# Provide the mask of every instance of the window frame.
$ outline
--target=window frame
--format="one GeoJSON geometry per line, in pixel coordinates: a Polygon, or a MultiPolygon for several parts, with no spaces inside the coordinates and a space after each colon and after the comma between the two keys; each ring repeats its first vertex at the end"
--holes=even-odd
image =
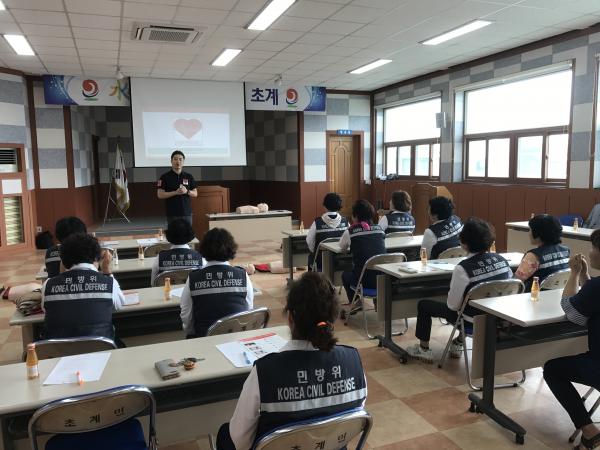
{"type": "Polygon", "coordinates": [[[464,158],[463,173],[463,180],[467,182],[478,182],[491,181],[497,183],[512,184],[566,186],[569,179],[569,169],[571,142],[571,125],[566,126],[561,126],[532,129],[503,131],[497,132],[465,135],[463,140],[464,144],[463,153],[464,158]],[[522,137],[529,137],[531,136],[542,136],[542,163],[541,172],[542,176],[539,178],[527,178],[517,177],[518,163],[518,139],[522,137]],[[559,134],[567,134],[568,138],[567,145],[567,169],[565,179],[548,178],[547,174],[548,166],[547,162],[548,158],[548,136],[559,134]],[[495,139],[505,139],[509,139],[509,177],[488,177],[489,163],[489,141],[495,139]],[[481,141],[483,139],[486,143],[485,176],[469,176],[469,143],[472,141],[481,141]]]}
{"type": "Polygon", "coordinates": [[[441,138],[431,138],[427,139],[423,139],[407,141],[385,142],[383,145],[384,151],[383,155],[384,175],[392,174],[392,172],[388,171],[387,160],[388,148],[392,147],[396,147],[396,168],[393,173],[400,179],[431,180],[438,181],[440,178],[439,174],[441,171],[441,138]],[[416,147],[419,145],[429,145],[429,167],[428,171],[429,175],[415,175],[416,159],[416,147]],[[399,147],[405,147],[410,145],[411,151],[410,175],[402,175],[398,174],[398,169],[400,160],[399,155],[399,147]],[[437,144],[440,145],[440,157],[437,177],[432,175],[433,163],[433,145],[437,144]]]}

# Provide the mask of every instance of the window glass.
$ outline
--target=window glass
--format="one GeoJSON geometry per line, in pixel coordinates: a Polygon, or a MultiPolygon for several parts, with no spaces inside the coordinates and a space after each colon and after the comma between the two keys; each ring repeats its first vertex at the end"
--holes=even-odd
{"type": "Polygon", "coordinates": [[[435,177],[439,176],[440,166],[440,144],[433,144],[432,147],[432,171],[431,176],[435,177]]]}
{"type": "Polygon", "coordinates": [[[422,144],[416,146],[415,157],[415,176],[429,176],[430,150],[430,144],[422,144]]]}
{"type": "Polygon", "coordinates": [[[547,178],[552,179],[566,179],[568,162],[568,134],[553,134],[548,136],[547,163],[547,178]]]}
{"type": "Polygon", "coordinates": [[[506,138],[501,139],[490,139],[488,145],[488,157],[489,161],[488,170],[488,177],[505,178],[509,177],[510,155],[510,139],[506,138]]]}
{"type": "Polygon", "coordinates": [[[474,141],[469,141],[468,148],[468,177],[485,177],[486,151],[486,140],[476,140],[474,141]]]}
{"type": "Polygon", "coordinates": [[[398,175],[411,175],[411,146],[401,146],[398,153],[399,155],[399,168],[398,175]]]}
{"type": "Polygon", "coordinates": [[[441,112],[441,97],[432,99],[408,104],[396,107],[385,109],[384,114],[384,142],[395,142],[434,138],[440,138],[440,129],[436,127],[436,113],[441,112]]]}
{"type": "Polygon", "coordinates": [[[386,149],[387,153],[386,158],[386,174],[396,174],[397,172],[397,148],[395,147],[387,147],[386,149]]]}
{"type": "Polygon", "coordinates": [[[517,178],[541,178],[542,174],[543,139],[543,136],[527,136],[518,138],[517,151],[517,178]]]}

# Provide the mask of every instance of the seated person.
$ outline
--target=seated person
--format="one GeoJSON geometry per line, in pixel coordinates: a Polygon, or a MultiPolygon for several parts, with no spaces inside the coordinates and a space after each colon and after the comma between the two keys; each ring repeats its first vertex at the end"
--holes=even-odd
{"type": "MultiPolygon", "coordinates": [[[[418,311],[416,329],[416,336],[421,342],[406,349],[410,356],[428,362],[433,362],[433,354],[429,346],[432,322],[433,317],[443,318],[453,325],[456,321],[466,293],[473,287],[480,283],[497,280],[503,280],[512,278],[513,274],[508,261],[500,255],[495,253],[489,253],[489,248],[495,240],[495,233],[493,227],[482,219],[476,218],[470,218],[465,222],[460,235],[460,244],[463,249],[468,252],[467,258],[455,266],[452,276],[446,304],[432,300],[421,300],[418,304],[418,311]]],[[[450,357],[460,358],[463,344],[459,337],[453,340],[450,350],[450,357]]],[[[468,316],[478,315],[478,310],[468,305],[463,312],[468,316]]]]}
{"type": "Polygon", "coordinates": [[[168,242],[172,244],[170,249],[161,251],[155,260],[152,269],[151,280],[155,280],[156,276],[165,271],[176,270],[201,267],[205,262],[200,253],[190,248],[189,244],[195,237],[192,227],[186,219],[174,219],[169,223],[165,234],[168,242]]]}
{"type": "Polygon", "coordinates": [[[60,246],[60,256],[66,271],[46,280],[42,288],[42,307],[45,312],[45,339],[87,336],[102,336],[114,340],[114,332],[112,320],[112,311],[121,309],[124,304],[124,296],[117,281],[111,276],[110,267],[112,257],[109,251],[102,251],[96,238],[86,234],[74,234],[65,239],[60,246]],[[99,263],[102,272],[97,272],[99,263]]]}
{"type": "MultiPolygon", "coordinates": [[[[345,251],[350,250],[353,258],[353,267],[352,271],[344,271],[342,274],[342,281],[349,300],[351,303],[355,292],[352,287],[357,285],[359,279],[363,268],[368,259],[376,255],[386,254],[385,241],[385,233],[379,226],[372,223],[375,216],[375,211],[372,205],[366,200],[357,200],[353,206],[352,213],[354,223],[348,230],[344,232],[340,241],[340,247],[345,251]]],[[[376,288],[376,278],[377,272],[369,269],[365,274],[362,281],[363,287],[370,288],[376,288]]]]}
{"type": "Polygon", "coordinates": [[[569,268],[569,263],[570,249],[561,244],[562,227],[558,219],[550,215],[543,214],[535,216],[529,220],[529,237],[532,244],[537,246],[525,254],[514,276],[525,283],[526,292],[530,292],[533,277],[538,277],[540,282],[552,273],[569,268]]]}
{"type": "Polygon", "coordinates": [[[61,264],[60,253],[60,245],[66,238],[73,234],[80,233],[87,233],[86,225],[77,217],[70,216],[57,220],[55,227],[55,235],[60,244],[48,248],[45,255],[45,265],[48,276],[48,278],[54,277],[60,273],[61,264]]]}
{"type": "MultiPolygon", "coordinates": [[[[306,240],[310,253],[308,260],[308,266],[310,270],[315,258],[315,253],[320,243],[327,238],[339,238],[348,227],[348,223],[346,219],[340,215],[338,211],[342,208],[342,198],[336,193],[328,193],[324,198],[323,205],[328,211],[321,216],[315,219],[310,228],[307,235],[306,240]]],[[[322,262],[320,258],[317,262],[317,267],[320,272],[322,262]]]]}
{"type": "Polygon", "coordinates": [[[591,236],[592,247],[589,253],[589,262],[580,254],[571,257],[569,263],[571,271],[569,279],[562,293],[561,306],[565,313],[568,320],[577,324],[588,328],[588,352],[577,355],[558,358],[546,362],[543,373],[545,381],[556,398],[567,412],[576,428],[582,430],[582,436],[579,448],[593,449],[600,445],[600,428],[593,422],[580,394],[573,385],[573,383],[581,384],[600,389],[600,334],[600,304],[597,299],[600,291],[600,277],[590,278],[588,266],[600,271],[600,230],[595,230],[591,236]]]}
{"type": "Polygon", "coordinates": [[[205,336],[209,327],[218,320],[228,315],[252,309],[254,293],[251,281],[244,268],[231,266],[229,261],[235,258],[237,246],[231,233],[225,229],[219,228],[213,228],[204,235],[200,245],[200,251],[207,261],[205,266],[190,273],[186,282],[181,299],[181,318],[187,338],[201,337],[205,336]]]}
{"type": "Polygon", "coordinates": [[[249,450],[256,439],[276,428],[292,422],[338,413],[364,405],[367,394],[366,380],[359,354],[355,348],[336,344],[337,340],[333,335],[334,323],[338,316],[338,305],[334,289],[324,276],[315,272],[308,272],[291,285],[287,297],[285,309],[292,339],[277,353],[272,353],[257,360],[245,382],[231,421],[220,428],[217,439],[217,450],[249,450]],[[289,398],[281,399],[278,395],[279,390],[304,390],[310,385],[314,395],[307,401],[305,396],[300,399],[289,398]],[[338,392],[329,395],[326,388],[329,383],[352,379],[343,395],[338,392]]]}
{"type": "Polygon", "coordinates": [[[379,219],[378,225],[384,230],[386,234],[394,232],[408,232],[413,233],[415,228],[415,220],[411,213],[412,204],[410,195],[405,191],[400,190],[392,193],[390,204],[391,211],[379,219]]]}
{"type": "Polygon", "coordinates": [[[450,248],[458,247],[460,244],[458,236],[462,228],[462,224],[459,218],[453,214],[454,206],[451,200],[445,197],[440,196],[430,199],[429,204],[430,209],[429,213],[432,224],[425,230],[423,236],[422,247],[426,249],[428,258],[433,259],[437,259],[440,253],[450,248]]]}

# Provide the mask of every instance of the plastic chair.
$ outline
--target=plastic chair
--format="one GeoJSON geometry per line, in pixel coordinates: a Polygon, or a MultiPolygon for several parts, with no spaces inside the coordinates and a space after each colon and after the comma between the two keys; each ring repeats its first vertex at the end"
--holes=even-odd
{"type": "MultiPolygon", "coordinates": [[[[83,336],[79,337],[42,340],[35,342],[37,357],[41,360],[59,357],[104,351],[118,349],[114,341],[105,337],[95,336],[83,336]]],[[[23,362],[26,358],[26,351],[23,354],[23,362]]]]}
{"type": "Polygon", "coordinates": [[[414,234],[412,232],[404,231],[400,232],[391,232],[385,235],[386,240],[388,238],[406,237],[410,237],[414,234]]]}
{"type": "Polygon", "coordinates": [[[546,290],[563,289],[565,286],[569,278],[571,273],[570,269],[564,269],[555,272],[546,277],[540,284],[540,290],[546,290]]]}
{"type": "Polygon", "coordinates": [[[186,283],[189,273],[197,269],[194,267],[189,267],[191,268],[164,271],[158,274],[152,282],[152,287],[164,286],[164,281],[166,277],[170,278],[172,284],[182,284],[186,283]]]}
{"type": "Polygon", "coordinates": [[[155,244],[149,245],[150,246],[144,248],[144,256],[147,257],[154,257],[158,255],[161,251],[170,249],[172,245],[168,242],[160,242],[155,244]]]}
{"type": "Polygon", "coordinates": [[[327,238],[320,242],[315,251],[315,254],[313,262],[311,268],[314,272],[318,271],[318,267],[317,267],[319,255],[322,251],[322,245],[328,243],[339,242],[339,241],[341,237],[330,237],[332,238],[327,238]]]}
{"type": "Polygon", "coordinates": [[[37,410],[30,419],[28,429],[32,450],[38,450],[38,436],[42,434],[54,434],[45,445],[45,450],[72,449],[98,450],[103,449],[120,450],[157,449],[155,426],[155,415],[156,407],[154,397],[147,387],[135,385],[130,385],[109,389],[104,391],[61,399],[51,402],[37,410]],[[139,421],[135,418],[141,415],[149,415],[148,441],[144,437],[144,432],[139,421]]]}
{"type": "Polygon", "coordinates": [[[445,250],[443,251],[439,254],[437,259],[456,258],[464,257],[468,254],[467,253],[462,247],[458,246],[457,247],[453,247],[445,250]]]}
{"type": "MultiPolygon", "coordinates": [[[[344,412],[328,416],[296,422],[275,429],[258,438],[251,450],[311,449],[328,450],[337,450],[343,448],[354,438],[361,435],[355,449],[359,450],[363,449],[372,426],[373,420],[370,414],[362,408],[356,408],[344,412]]],[[[211,435],[210,445],[213,450],[216,448],[211,435]]]]}
{"type": "MultiPolygon", "coordinates": [[[[600,395],[596,400],[592,406],[589,411],[589,415],[592,416],[600,405],[600,395]]],[[[585,404],[585,401],[597,390],[594,388],[590,387],[586,393],[582,396],[582,400],[585,404]]],[[[577,428],[569,438],[568,441],[571,443],[575,441],[581,431],[581,429],[577,428]]]]}
{"type": "Polygon", "coordinates": [[[210,336],[257,329],[266,328],[270,318],[270,310],[266,307],[262,307],[256,309],[232,314],[219,319],[208,328],[206,336],[210,336]]]}
{"type": "Polygon", "coordinates": [[[558,219],[561,225],[566,226],[573,226],[575,219],[577,219],[579,227],[582,227],[584,222],[582,216],[573,214],[565,214],[567,215],[562,215],[558,217],[558,219]]]}
{"type": "MultiPolygon", "coordinates": [[[[348,325],[349,316],[352,315],[352,310],[361,303],[362,305],[362,309],[365,333],[369,339],[375,339],[375,337],[369,333],[366,311],[364,304],[364,299],[367,298],[376,299],[377,295],[377,290],[373,288],[367,288],[363,287],[362,282],[367,270],[373,270],[373,267],[380,264],[397,263],[406,261],[406,257],[404,253],[387,253],[385,254],[373,256],[367,260],[363,267],[356,286],[350,286],[355,292],[349,307],[349,311],[345,316],[345,320],[344,324],[348,325]]],[[[408,322],[406,318],[405,321],[406,329],[408,329],[408,322]]],[[[396,333],[396,335],[403,334],[403,333],[396,333]]]]}
{"type": "MultiPolygon", "coordinates": [[[[466,330],[465,321],[472,325],[472,318],[466,315],[464,311],[470,300],[518,294],[524,292],[524,285],[519,279],[507,279],[484,282],[480,283],[473,287],[465,294],[462,305],[459,311],[458,316],[443,353],[437,366],[441,369],[445,361],[451,344],[453,340],[456,329],[460,327],[460,335],[462,340],[467,382],[473,391],[481,391],[482,387],[475,386],[471,379],[466,338],[472,330],[466,330]]],[[[525,381],[526,377],[524,369],[522,372],[522,379],[517,383],[495,385],[495,388],[515,387],[525,381]]]]}

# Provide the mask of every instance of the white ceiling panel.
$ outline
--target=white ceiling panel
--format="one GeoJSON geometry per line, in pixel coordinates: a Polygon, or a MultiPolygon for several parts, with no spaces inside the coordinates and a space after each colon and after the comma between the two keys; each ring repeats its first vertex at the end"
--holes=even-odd
{"type": "Polygon", "coordinates": [[[77,27],[92,28],[96,28],[114,30],[120,30],[120,17],[107,16],[84,14],[69,14],[69,18],[72,26],[77,27]]]}
{"type": "Polygon", "coordinates": [[[178,22],[187,23],[220,25],[228,15],[227,11],[212,9],[207,9],[183,7],[178,7],[174,20],[178,22]]]}
{"type": "Polygon", "coordinates": [[[266,30],[259,34],[256,39],[258,41],[264,40],[268,41],[281,42],[293,42],[303,37],[305,33],[292,31],[270,30],[266,30]]]}
{"type": "Polygon", "coordinates": [[[72,13],[93,14],[111,16],[121,16],[121,7],[122,3],[120,1],[112,0],[65,0],[65,3],[67,11],[72,13]]]}
{"type": "Polygon", "coordinates": [[[36,10],[53,11],[64,11],[62,0],[2,0],[6,7],[12,8],[16,8],[36,10]]]}
{"type": "Polygon", "coordinates": [[[114,50],[118,50],[119,45],[118,41],[102,41],[90,39],[75,39],[76,46],[80,49],[95,49],[114,50]]]}
{"type": "Polygon", "coordinates": [[[37,25],[33,24],[26,24],[22,23],[21,26],[22,31],[28,36],[42,36],[65,37],[71,37],[72,33],[70,27],[66,26],[37,25]]]}
{"type": "Polygon", "coordinates": [[[74,47],[75,45],[74,40],[69,37],[59,37],[37,36],[30,36],[28,39],[31,45],[35,46],[38,45],[44,46],[65,47],[74,47]]]}
{"type": "Polygon", "coordinates": [[[147,19],[154,19],[164,21],[169,21],[173,19],[176,11],[176,6],[161,4],[154,5],[154,4],[139,3],[125,2],[123,12],[124,17],[147,19]]]}
{"type": "Polygon", "coordinates": [[[73,33],[76,39],[78,38],[82,39],[105,40],[114,41],[118,41],[120,37],[120,33],[115,30],[111,30],[88,28],[72,27],[73,33]]]}
{"type": "Polygon", "coordinates": [[[61,12],[56,12],[35,10],[19,9],[11,9],[10,11],[18,23],[23,23],[47,25],[51,25],[68,26],[68,23],[66,14],[61,12]]]}
{"type": "Polygon", "coordinates": [[[288,9],[285,14],[286,16],[322,19],[327,18],[341,9],[343,5],[318,1],[306,0],[308,1],[297,2],[288,9]]]}
{"type": "Polygon", "coordinates": [[[331,20],[325,20],[315,27],[312,31],[319,33],[332,34],[342,34],[346,35],[351,33],[364,26],[360,23],[331,20]]]}

